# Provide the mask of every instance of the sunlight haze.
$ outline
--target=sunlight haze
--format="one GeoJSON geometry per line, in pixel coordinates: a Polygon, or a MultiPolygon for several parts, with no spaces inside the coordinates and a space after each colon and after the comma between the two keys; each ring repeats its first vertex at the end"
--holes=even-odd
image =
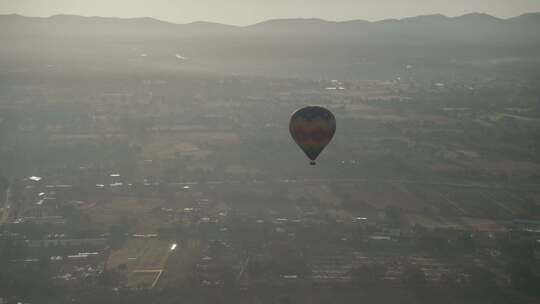
{"type": "Polygon", "coordinates": [[[30,16],[48,16],[58,14],[73,14],[89,16],[132,17],[151,17],[177,23],[186,23],[196,21],[207,21],[238,25],[248,25],[269,19],[282,18],[319,18],[338,21],[356,19],[363,19],[372,21],[390,18],[401,18],[419,15],[439,13],[450,16],[454,16],[474,12],[487,13],[502,18],[512,17],[527,12],[540,11],[540,1],[534,0],[458,0],[454,1],[432,0],[403,0],[399,1],[389,0],[346,0],[332,1],[314,0],[310,1],[302,0],[277,0],[273,1],[253,0],[233,0],[229,1],[211,0],[196,1],[192,0],[117,0],[113,1],[99,0],[52,0],[48,1],[38,0],[0,0],[0,14],[7,14],[15,13],[30,16]]]}

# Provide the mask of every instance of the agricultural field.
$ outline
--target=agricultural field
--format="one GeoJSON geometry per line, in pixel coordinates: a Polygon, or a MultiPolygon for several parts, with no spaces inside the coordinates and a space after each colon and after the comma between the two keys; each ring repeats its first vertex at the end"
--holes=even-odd
{"type": "MultiPolygon", "coordinates": [[[[111,226],[120,225],[127,225],[133,233],[156,233],[160,228],[167,227],[175,220],[170,213],[163,212],[161,208],[167,208],[169,205],[163,200],[152,198],[145,199],[144,201],[134,197],[118,196],[113,196],[110,202],[106,202],[97,204],[92,208],[83,210],[89,217],[93,227],[98,231],[103,230],[107,231],[111,226]]],[[[182,206],[179,202],[178,209],[182,206]]]]}
{"type": "Polygon", "coordinates": [[[112,250],[107,261],[107,268],[121,271],[127,274],[127,285],[132,287],[141,286],[150,287],[154,285],[154,282],[164,269],[171,251],[171,242],[160,240],[156,238],[135,238],[133,237],[128,239],[122,247],[118,249],[112,250]]]}
{"type": "Polygon", "coordinates": [[[157,286],[159,288],[176,288],[189,286],[190,283],[194,280],[195,272],[194,266],[201,257],[204,244],[199,240],[189,240],[184,242],[179,242],[176,249],[170,252],[166,265],[159,282],[157,286]]]}
{"type": "Polygon", "coordinates": [[[164,159],[179,156],[188,156],[197,159],[204,159],[212,152],[211,147],[216,146],[224,147],[232,145],[237,145],[241,143],[239,136],[233,132],[218,130],[211,130],[207,129],[197,130],[185,130],[166,132],[161,132],[157,135],[152,136],[150,141],[144,144],[141,153],[141,157],[149,159],[164,159]]]}

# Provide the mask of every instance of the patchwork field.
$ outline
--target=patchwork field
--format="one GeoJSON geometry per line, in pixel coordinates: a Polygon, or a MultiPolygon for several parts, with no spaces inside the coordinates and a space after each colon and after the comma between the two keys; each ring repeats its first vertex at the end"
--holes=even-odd
{"type": "Polygon", "coordinates": [[[173,220],[172,216],[156,211],[162,206],[167,206],[161,200],[153,199],[148,199],[143,202],[139,202],[136,198],[130,197],[114,196],[109,203],[103,203],[97,204],[92,208],[85,210],[85,213],[90,217],[92,225],[98,230],[106,230],[115,225],[122,224],[129,225],[135,233],[155,233],[159,228],[168,226],[173,220]]]}
{"type": "Polygon", "coordinates": [[[160,275],[165,266],[171,250],[171,246],[170,242],[163,241],[156,238],[129,238],[122,248],[117,250],[113,250],[110,254],[107,264],[107,269],[124,269],[127,273],[127,285],[134,287],[139,286],[152,287],[160,275]]]}

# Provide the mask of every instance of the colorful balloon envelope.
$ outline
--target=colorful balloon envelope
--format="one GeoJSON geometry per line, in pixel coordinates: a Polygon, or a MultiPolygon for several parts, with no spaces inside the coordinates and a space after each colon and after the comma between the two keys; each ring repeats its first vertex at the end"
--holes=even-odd
{"type": "Polygon", "coordinates": [[[311,161],[310,164],[315,165],[315,161],[319,155],[331,140],[335,134],[336,126],[336,121],[334,115],[328,110],[319,106],[308,106],[294,112],[290,120],[289,128],[291,136],[311,161]]]}

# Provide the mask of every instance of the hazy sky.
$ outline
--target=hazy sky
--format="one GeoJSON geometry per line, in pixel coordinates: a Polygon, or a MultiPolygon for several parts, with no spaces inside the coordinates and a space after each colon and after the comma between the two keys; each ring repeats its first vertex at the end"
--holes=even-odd
{"type": "Polygon", "coordinates": [[[123,17],[137,17],[146,16],[178,23],[184,23],[201,20],[240,25],[246,25],[273,18],[314,17],[332,20],[346,20],[355,19],[378,20],[388,18],[400,18],[424,14],[441,13],[452,16],[473,12],[484,12],[500,17],[511,17],[527,12],[540,11],[540,0],[0,0],[0,14],[15,13],[32,16],[48,16],[56,14],[70,14],[123,17]]]}

